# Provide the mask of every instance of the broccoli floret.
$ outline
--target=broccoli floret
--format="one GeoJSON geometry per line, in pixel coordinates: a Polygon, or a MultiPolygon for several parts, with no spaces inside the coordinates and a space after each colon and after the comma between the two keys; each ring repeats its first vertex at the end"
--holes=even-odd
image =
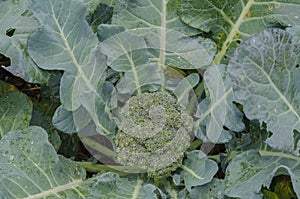
{"type": "Polygon", "coordinates": [[[187,114],[177,101],[176,98],[166,91],[159,91],[161,92],[149,93],[144,93],[140,95],[131,97],[122,108],[120,112],[119,130],[115,137],[115,142],[117,154],[117,162],[123,165],[138,167],[147,171],[148,175],[152,177],[168,175],[182,164],[183,155],[190,144],[190,138],[193,128],[193,118],[187,114]]]}

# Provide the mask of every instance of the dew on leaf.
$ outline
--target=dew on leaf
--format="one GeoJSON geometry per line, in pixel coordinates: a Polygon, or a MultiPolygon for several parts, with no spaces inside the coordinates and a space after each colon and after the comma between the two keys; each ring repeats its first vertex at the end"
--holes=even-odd
{"type": "Polygon", "coordinates": [[[261,106],[259,103],[257,106],[258,109],[262,107],[261,106]]]}
{"type": "Polygon", "coordinates": [[[282,109],[284,110],[288,110],[289,109],[287,105],[282,105],[282,109]]]}

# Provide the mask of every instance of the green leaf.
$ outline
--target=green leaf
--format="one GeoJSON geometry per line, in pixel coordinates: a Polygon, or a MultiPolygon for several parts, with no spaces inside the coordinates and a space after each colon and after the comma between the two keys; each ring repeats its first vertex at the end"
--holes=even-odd
{"type": "MultiPolygon", "coordinates": [[[[193,88],[198,84],[200,79],[198,74],[197,73],[193,73],[191,74],[180,81],[174,91],[175,96],[176,95],[178,103],[182,105],[184,107],[188,107],[189,103],[192,103],[189,98],[190,96],[190,92],[193,92],[193,88]]],[[[194,93],[191,93],[192,97],[196,97],[194,93]]]]}
{"type": "Polygon", "coordinates": [[[100,44],[101,50],[108,58],[107,63],[110,67],[116,71],[125,72],[124,78],[121,78],[116,87],[119,93],[124,94],[131,94],[135,91],[140,94],[143,86],[154,84],[160,84],[161,80],[161,76],[158,65],[154,63],[149,63],[149,53],[147,49],[146,43],[144,39],[127,31],[124,31],[124,28],[120,26],[110,25],[100,25],[98,28],[98,36],[101,41],[104,41],[100,44]]]}
{"type": "Polygon", "coordinates": [[[218,168],[217,163],[212,160],[209,160],[206,156],[202,151],[192,151],[187,154],[187,158],[184,162],[184,164],[182,167],[183,171],[182,172],[184,182],[186,189],[190,192],[192,187],[195,186],[203,185],[211,181],[215,173],[217,172],[218,168]]]}
{"type": "Polygon", "coordinates": [[[300,168],[299,164],[300,160],[300,157],[285,153],[281,152],[262,150],[257,151],[251,150],[242,153],[234,157],[227,167],[225,180],[226,184],[226,195],[231,197],[250,198],[262,198],[261,194],[259,193],[262,187],[262,186],[269,187],[273,177],[275,175],[282,170],[286,170],[291,177],[292,182],[294,190],[297,196],[300,197],[300,168]]]}
{"type": "Polygon", "coordinates": [[[173,30],[184,33],[187,33],[191,35],[195,35],[199,33],[199,31],[190,27],[186,25],[181,21],[177,15],[176,6],[176,0],[142,0],[138,1],[122,0],[117,0],[114,8],[114,12],[112,24],[123,25],[126,29],[139,32],[138,28],[149,28],[162,30],[164,35],[166,30],[173,30]]]}
{"type": "Polygon", "coordinates": [[[196,116],[200,119],[197,121],[200,126],[196,135],[197,137],[206,142],[216,142],[220,143],[227,142],[231,139],[231,135],[223,129],[223,126],[226,126],[229,130],[238,132],[243,131],[245,127],[242,121],[243,114],[239,111],[233,103],[234,99],[234,96],[232,88],[231,80],[228,74],[226,73],[224,65],[215,65],[210,67],[205,71],[204,75],[204,79],[206,88],[206,92],[207,98],[200,102],[196,116]]]}
{"type": "Polygon", "coordinates": [[[193,199],[222,199],[226,198],[224,194],[225,192],[225,184],[224,180],[217,179],[213,179],[211,182],[205,185],[196,187],[191,190],[190,197],[193,199]]]}
{"type": "Polygon", "coordinates": [[[268,27],[289,26],[300,25],[299,14],[300,5],[299,1],[289,0],[284,1],[280,0],[273,1],[269,0],[253,1],[255,0],[243,0],[245,1],[233,0],[229,1],[225,0],[206,0],[202,1],[196,0],[179,0],[178,12],[182,20],[187,24],[193,27],[201,30],[207,32],[211,31],[213,35],[213,39],[217,42],[220,49],[214,60],[215,63],[219,63],[231,54],[234,47],[239,45],[241,41],[253,34],[261,31],[268,27]],[[230,53],[227,53],[228,49],[230,53]]]}
{"type": "MultiPolygon", "coordinates": [[[[182,22],[177,15],[176,10],[176,1],[172,0],[168,1],[164,0],[144,0],[140,1],[118,0],[114,9],[112,24],[123,26],[129,31],[134,33],[144,38],[148,48],[151,48],[153,56],[153,61],[157,62],[160,72],[165,71],[167,66],[172,66],[183,69],[190,69],[201,68],[209,65],[212,61],[212,55],[206,51],[204,47],[198,43],[197,39],[190,38],[184,33],[189,33],[192,35],[199,33],[182,22]]],[[[163,79],[162,84],[165,84],[163,79]]]]}
{"type": "Polygon", "coordinates": [[[30,54],[38,65],[42,68],[49,70],[60,70],[64,71],[61,81],[60,96],[63,108],[69,111],[75,111],[82,105],[89,113],[100,133],[106,135],[114,133],[115,127],[115,122],[108,117],[102,117],[102,115],[97,115],[97,108],[103,109],[103,98],[98,92],[105,80],[105,71],[107,67],[105,57],[101,52],[98,46],[98,39],[84,19],[85,11],[85,7],[82,2],[69,0],[65,1],[54,0],[52,1],[43,0],[41,1],[31,0],[30,8],[38,20],[43,24],[38,32],[37,32],[30,37],[28,45],[30,54]],[[102,103],[100,107],[98,105],[102,103]]]}
{"type": "Polygon", "coordinates": [[[0,182],[0,191],[4,198],[41,198],[45,197],[60,198],[84,198],[86,190],[83,180],[85,177],[85,171],[80,166],[69,160],[61,156],[57,155],[52,145],[48,141],[48,135],[41,127],[29,127],[22,130],[12,131],[2,138],[0,142],[0,182]]]}
{"type": "Polygon", "coordinates": [[[56,108],[60,105],[59,95],[59,91],[60,81],[61,75],[57,75],[55,76],[51,76],[47,85],[41,85],[41,91],[42,99],[38,101],[39,100],[33,100],[33,106],[32,117],[30,122],[30,126],[39,126],[46,130],[48,132],[49,138],[50,143],[54,146],[57,152],[61,144],[61,140],[58,134],[58,133],[57,129],[55,129],[52,123],[52,118],[56,108]]]}
{"type": "MultiPolygon", "coordinates": [[[[109,5],[104,4],[100,4],[96,6],[86,18],[87,21],[90,25],[93,31],[95,32],[97,31],[97,27],[101,24],[111,23],[110,22],[112,18],[113,10],[113,8],[108,6],[109,5]]],[[[87,6],[92,6],[89,4],[87,4],[87,6]]],[[[89,10],[89,7],[88,8],[89,10]]]]}
{"type": "Polygon", "coordinates": [[[5,92],[11,90],[12,86],[1,81],[0,82],[0,105],[1,103],[0,110],[0,138],[2,137],[10,131],[12,130],[16,130],[23,129],[29,126],[30,121],[32,112],[32,103],[30,99],[24,94],[16,90],[13,90],[9,92],[5,92]]]}
{"type": "Polygon", "coordinates": [[[237,101],[243,105],[246,116],[251,120],[256,119],[267,124],[267,130],[272,132],[273,135],[267,139],[267,143],[271,146],[283,150],[293,150],[294,146],[293,130],[300,130],[300,108],[299,104],[300,88],[299,80],[300,76],[300,72],[297,66],[299,66],[300,49],[298,45],[287,32],[279,29],[268,29],[260,33],[255,35],[245,42],[237,49],[236,54],[230,63],[228,69],[233,81],[234,91],[237,101]]]}
{"type": "Polygon", "coordinates": [[[133,69],[132,69],[126,72],[124,76],[119,82],[116,87],[119,93],[122,94],[128,94],[126,93],[133,94],[136,90],[140,93],[141,93],[142,87],[149,85],[156,84],[160,84],[161,80],[161,74],[160,74],[158,69],[157,64],[145,64],[133,69]]]}
{"type": "MultiPolygon", "coordinates": [[[[157,199],[158,197],[159,196],[155,193],[158,191],[158,188],[151,184],[147,184],[141,179],[135,176],[130,176],[127,178],[121,178],[117,175],[119,174],[111,173],[105,173],[99,177],[99,179],[96,184],[94,189],[91,194],[92,198],[104,198],[125,199],[123,198],[130,199],[157,199]]],[[[164,198],[165,198],[163,194],[162,196],[164,198]]]]}
{"type": "Polygon", "coordinates": [[[21,77],[25,80],[29,82],[46,83],[53,72],[49,72],[41,69],[36,65],[28,54],[27,49],[27,41],[30,34],[37,30],[39,24],[36,19],[28,9],[28,1],[11,1],[0,1],[0,11],[1,15],[0,24],[0,38],[1,44],[0,49],[0,53],[10,58],[11,62],[11,66],[4,68],[7,70],[17,76],[21,77]],[[7,32],[11,31],[14,34],[11,36],[7,36],[7,32]]]}
{"type": "Polygon", "coordinates": [[[84,5],[78,1],[48,1],[44,0],[40,1],[31,0],[30,7],[36,17],[42,25],[40,30],[31,36],[28,43],[29,52],[35,61],[41,68],[49,70],[61,70],[65,71],[61,81],[62,86],[60,92],[63,106],[68,110],[76,110],[81,105],[80,98],[81,93],[89,90],[96,92],[97,86],[106,67],[105,63],[105,59],[97,48],[98,41],[96,36],[93,33],[87,23],[84,19],[85,9],[84,5]]]}
{"type": "Polygon", "coordinates": [[[52,120],[54,127],[63,132],[69,134],[78,132],[82,128],[86,126],[91,120],[91,119],[89,115],[86,110],[82,107],[78,108],[76,111],[72,112],[73,111],[68,111],[61,106],[56,109],[56,110],[52,120]],[[76,117],[78,118],[73,118],[76,117]]]}
{"type": "Polygon", "coordinates": [[[95,10],[98,5],[101,4],[105,4],[111,7],[113,7],[115,3],[115,0],[83,0],[83,1],[86,5],[89,11],[90,10],[95,10]]]}
{"type": "Polygon", "coordinates": [[[300,24],[299,26],[295,26],[290,28],[287,28],[287,32],[288,32],[293,36],[293,40],[294,38],[299,44],[300,42],[300,24]]]}

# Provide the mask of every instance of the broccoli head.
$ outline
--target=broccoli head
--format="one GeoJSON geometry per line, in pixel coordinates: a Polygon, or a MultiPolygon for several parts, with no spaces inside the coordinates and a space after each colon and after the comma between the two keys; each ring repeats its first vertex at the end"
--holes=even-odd
{"type": "Polygon", "coordinates": [[[119,125],[118,123],[119,130],[115,137],[115,142],[117,154],[117,162],[123,165],[137,167],[145,171],[152,177],[169,175],[171,171],[173,171],[181,165],[184,153],[190,144],[190,135],[192,134],[193,126],[193,121],[192,117],[185,113],[184,108],[178,103],[176,98],[166,91],[159,91],[161,92],[149,93],[145,93],[131,97],[121,109],[120,112],[119,125]]]}

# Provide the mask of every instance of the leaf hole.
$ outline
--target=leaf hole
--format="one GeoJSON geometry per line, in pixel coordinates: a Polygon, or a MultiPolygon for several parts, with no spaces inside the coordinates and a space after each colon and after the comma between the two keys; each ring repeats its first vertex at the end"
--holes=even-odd
{"type": "Polygon", "coordinates": [[[9,57],[7,57],[4,55],[0,53],[0,65],[5,66],[10,66],[11,65],[11,61],[9,57]]]}
{"type": "Polygon", "coordinates": [[[222,33],[218,33],[216,37],[218,38],[216,39],[221,39],[222,38],[224,34],[222,33]]]}
{"type": "Polygon", "coordinates": [[[241,40],[236,40],[237,47],[238,46],[241,44],[241,40]]]}
{"type": "Polygon", "coordinates": [[[298,63],[295,67],[295,68],[299,68],[300,66],[298,63]]]}
{"type": "Polygon", "coordinates": [[[13,36],[16,29],[12,28],[10,28],[6,30],[6,35],[10,37],[12,37],[13,36]]]}

